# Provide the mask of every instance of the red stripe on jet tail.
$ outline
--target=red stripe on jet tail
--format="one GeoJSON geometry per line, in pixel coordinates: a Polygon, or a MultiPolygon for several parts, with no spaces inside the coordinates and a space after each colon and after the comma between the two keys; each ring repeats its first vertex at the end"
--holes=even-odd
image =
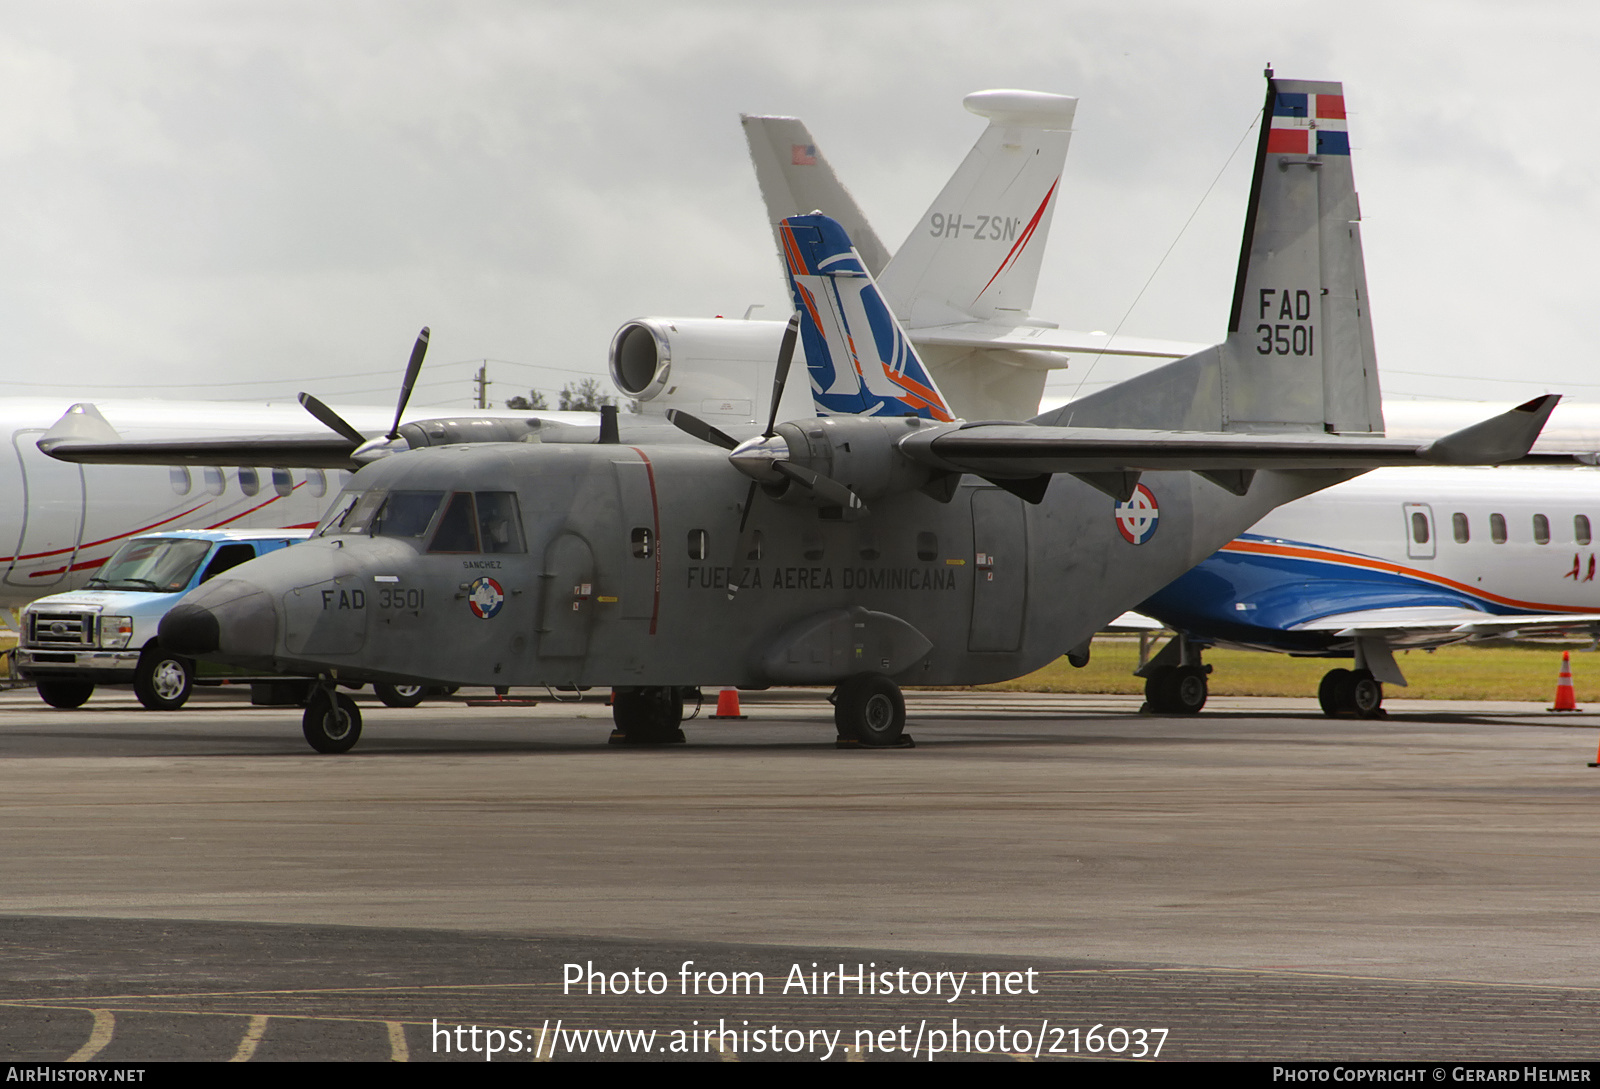
{"type": "Polygon", "coordinates": [[[1018,257],[1031,239],[1059,183],[1060,177],[1058,176],[1019,238],[985,286],[974,299],[974,302],[983,295],[998,277],[1018,257]]]}
{"type": "Polygon", "coordinates": [[[661,540],[658,498],[652,463],[643,450],[637,447],[629,447],[639,455],[646,469],[650,492],[652,507],[655,570],[652,611],[648,634],[653,635],[657,634],[661,587],[661,556],[662,544],[661,540]]]}

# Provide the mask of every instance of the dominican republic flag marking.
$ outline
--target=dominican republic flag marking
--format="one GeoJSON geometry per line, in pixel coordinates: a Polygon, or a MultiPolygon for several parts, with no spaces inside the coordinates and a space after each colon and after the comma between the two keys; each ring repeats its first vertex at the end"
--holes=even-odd
{"type": "Polygon", "coordinates": [[[801,165],[812,166],[817,164],[815,145],[792,145],[792,165],[801,165]]]}
{"type": "Polygon", "coordinates": [[[1279,93],[1274,96],[1267,146],[1268,154],[1350,155],[1344,99],[1343,94],[1279,93]]]}
{"type": "Polygon", "coordinates": [[[1114,511],[1117,527],[1124,539],[1135,545],[1141,545],[1150,539],[1156,531],[1159,519],[1159,511],[1156,499],[1145,485],[1139,484],[1129,501],[1116,504],[1114,511]]]}

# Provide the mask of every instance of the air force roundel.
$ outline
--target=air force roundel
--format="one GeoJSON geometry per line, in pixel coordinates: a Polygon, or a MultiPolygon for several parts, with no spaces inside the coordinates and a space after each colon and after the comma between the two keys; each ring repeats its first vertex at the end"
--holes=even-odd
{"type": "Polygon", "coordinates": [[[1159,519],[1159,510],[1155,497],[1145,485],[1139,484],[1130,500],[1116,505],[1114,513],[1118,530],[1127,541],[1135,545],[1141,545],[1150,539],[1156,531],[1159,519]]]}
{"type": "Polygon", "coordinates": [[[479,577],[470,584],[468,595],[468,603],[473,614],[480,619],[491,619],[502,609],[505,598],[502,588],[493,578],[479,577]]]}

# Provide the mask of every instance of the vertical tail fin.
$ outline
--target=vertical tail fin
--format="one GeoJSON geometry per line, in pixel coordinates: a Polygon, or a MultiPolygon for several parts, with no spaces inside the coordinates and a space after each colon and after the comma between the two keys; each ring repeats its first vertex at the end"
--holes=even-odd
{"type": "Polygon", "coordinates": [[[1381,401],[1342,88],[1340,83],[1276,80],[1269,73],[1266,103],[1241,248],[1227,339],[1221,344],[1075,402],[1039,419],[1059,424],[1245,431],[1383,432],[1381,401]]]}
{"type": "Polygon", "coordinates": [[[780,225],[780,238],[794,304],[800,316],[801,334],[816,407],[819,415],[915,415],[939,421],[954,418],[944,398],[890,310],[841,225],[826,215],[788,217],[780,225]]]}
{"type": "Polygon", "coordinates": [[[877,276],[889,262],[889,254],[850,193],[840,181],[804,124],[796,117],[740,115],[763,200],[781,253],[780,223],[787,217],[820,210],[839,222],[855,245],[867,270],[877,276]]]}
{"type": "Polygon", "coordinates": [[[1071,97],[1019,90],[993,90],[974,93],[963,100],[967,109],[990,120],[974,147],[883,271],[881,289],[910,329],[976,320],[1006,325],[1021,324],[1029,315],[1070,138],[1077,100],[1071,97]]]}

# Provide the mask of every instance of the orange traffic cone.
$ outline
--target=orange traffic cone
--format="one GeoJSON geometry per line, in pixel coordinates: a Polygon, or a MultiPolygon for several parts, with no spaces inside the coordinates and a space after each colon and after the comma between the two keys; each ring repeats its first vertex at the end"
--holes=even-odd
{"type": "Polygon", "coordinates": [[[737,689],[725,688],[719,692],[716,713],[708,717],[715,719],[747,719],[748,716],[741,713],[737,689]]]}
{"type": "Polygon", "coordinates": [[[1564,651],[1554,704],[1548,711],[1559,712],[1571,712],[1581,710],[1576,705],[1570,665],[1570,652],[1564,651]]]}

